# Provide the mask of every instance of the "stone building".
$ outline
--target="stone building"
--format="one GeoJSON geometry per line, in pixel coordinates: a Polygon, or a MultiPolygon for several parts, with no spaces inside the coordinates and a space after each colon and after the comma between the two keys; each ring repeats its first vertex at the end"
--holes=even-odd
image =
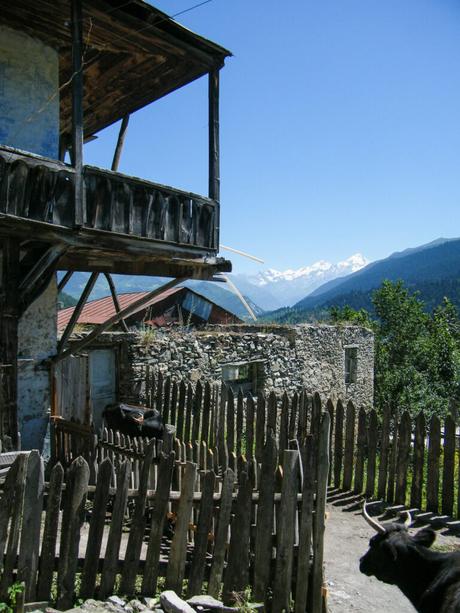
{"type": "Polygon", "coordinates": [[[141,402],[145,399],[143,383],[146,364],[176,379],[188,378],[192,383],[200,379],[218,382],[224,381],[235,389],[256,394],[261,391],[294,391],[303,388],[310,392],[318,391],[324,399],[330,397],[353,401],[357,407],[370,407],[373,400],[374,339],[370,329],[354,326],[309,325],[284,326],[244,325],[211,326],[199,331],[156,330],[153,335],[115,333],[102,335],[90,351],[113,351],[116,356],[113,363],[117,365],[117,395],[125,401],[141,402]]]}

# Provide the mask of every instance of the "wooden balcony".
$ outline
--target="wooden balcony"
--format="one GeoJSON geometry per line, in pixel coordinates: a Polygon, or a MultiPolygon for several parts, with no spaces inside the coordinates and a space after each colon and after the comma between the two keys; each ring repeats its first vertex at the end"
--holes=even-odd
{"type": "MultiPolygon", "coordinates": [[[[219,204],[211,199],[125,175],[85,165],[84,174],[83,224],[79,229],[97,231],[133,238],[148,239],[152,249],[193,257],[216,255],[218,248],[219,204]]],[[[75,229],[74,169],[69,165],[6,147],[0,147],[0,201],[1,225],[12,221],[12,217],[59,227],[75,229]]]]}

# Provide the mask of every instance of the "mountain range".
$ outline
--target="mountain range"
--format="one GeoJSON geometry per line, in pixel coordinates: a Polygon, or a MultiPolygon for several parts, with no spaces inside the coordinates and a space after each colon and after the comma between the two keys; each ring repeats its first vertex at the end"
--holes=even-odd
{"type": "Polygon", "coordinates": [[[373,262],[358,271],[340,279],[334,279],[324,284],[299,301],[291,308],[283,309],[267,314],[265,318],[279,322],[288,322],[303,321],[324,312],[332,306],[350,306],[357,309],[362,308],[372,309],[372,292],[386,279],[394,281],[401,280],[413,291],[418,291],[428,310],[440,303],[445,295],[460,308],[460,238],[446,239],[441,238],[427,244],[395,253],[384,259],[373,262]]]}

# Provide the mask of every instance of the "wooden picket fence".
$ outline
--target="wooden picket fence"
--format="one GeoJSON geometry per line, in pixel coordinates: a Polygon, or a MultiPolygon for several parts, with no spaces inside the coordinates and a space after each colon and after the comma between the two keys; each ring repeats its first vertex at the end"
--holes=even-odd
{"type": "MultiPolygon", "coordinates": [[[[323,607],[323,545],[327,483],[329,464],[329,412],[322,413],[318,395],[313,400],[316,410],[310,425],[310,433],[299,439],[282,434],[279,428],[272,428],[276,420],[273,401],[256,446],[255,428],[244,431],[240,443],[242,452],[236,457],[221,440],[222,449],[210,448],[203,439],[196,446],[177,439],[166,444],[157,456],[157,442],[153,440],[137,451],[143,458],[128,457],[130,452],[126,446],[112,455],[111,445],[98,447],[109,455],[94,464],[97,475],[95,486],[90,484],[91,468],[83,457],[76,458],[66,472],[59,462],[52,468],[48,483],[44,483],[43,461],[37,452],[19,456],[7,475],[0,504],[0,558],[3,562],[0,584],[0,598],[13,581],[25,581],[27,601],[49,600],[51,591],[56,588],[58,609],[70,609],[76,598],[105,597],[113,593],[154,595],[160,578],[164,576],[164,586],[180,593],[187,578],[186,596],[205,592],[215,596],[222,593],[225,603],[233,603],[236,595],[251,586],[254,600],[265,601],[267,611],[321,612],[323,607]],[[139,481],[132,490],[132,461],[140,461],[139,481]],[[166,521],[174,521],[171,539],[165,531],[166,521]]],[[[286,407],[279,420],[286,420],[286,407]]]]}
{"type": "Polygon", "coordinates": [[[339,400],[335,406],[329,402],[327,408],[331,418],[330,474],[328,483],[337,488],[365,494],[366,498],[378,498],[397,505],[403,505],[437,514],[460,518],[460,459],[456,421],[450,414],[443,420],[436,416],[426,419],[422,412],[415,419],[406,411],[398,419],[386,409],[380,419],[375,410],[357,412],[351,401],[345,408],[339,400]]]}

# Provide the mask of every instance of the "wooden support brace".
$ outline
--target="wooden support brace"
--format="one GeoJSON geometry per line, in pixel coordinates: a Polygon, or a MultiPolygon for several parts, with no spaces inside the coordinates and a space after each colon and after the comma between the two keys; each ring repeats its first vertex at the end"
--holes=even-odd
{"type": "MultiPolygon", "coordinates": [[[[116,290],[112,277],[110,273],[103,273],[106,279],[110,289],[116,313],[120,313],[121,310],[117,295],[116,290]]],[[[129,332],[128,326],[123,318],[120,322],[125,332],[129,332]]]]}

